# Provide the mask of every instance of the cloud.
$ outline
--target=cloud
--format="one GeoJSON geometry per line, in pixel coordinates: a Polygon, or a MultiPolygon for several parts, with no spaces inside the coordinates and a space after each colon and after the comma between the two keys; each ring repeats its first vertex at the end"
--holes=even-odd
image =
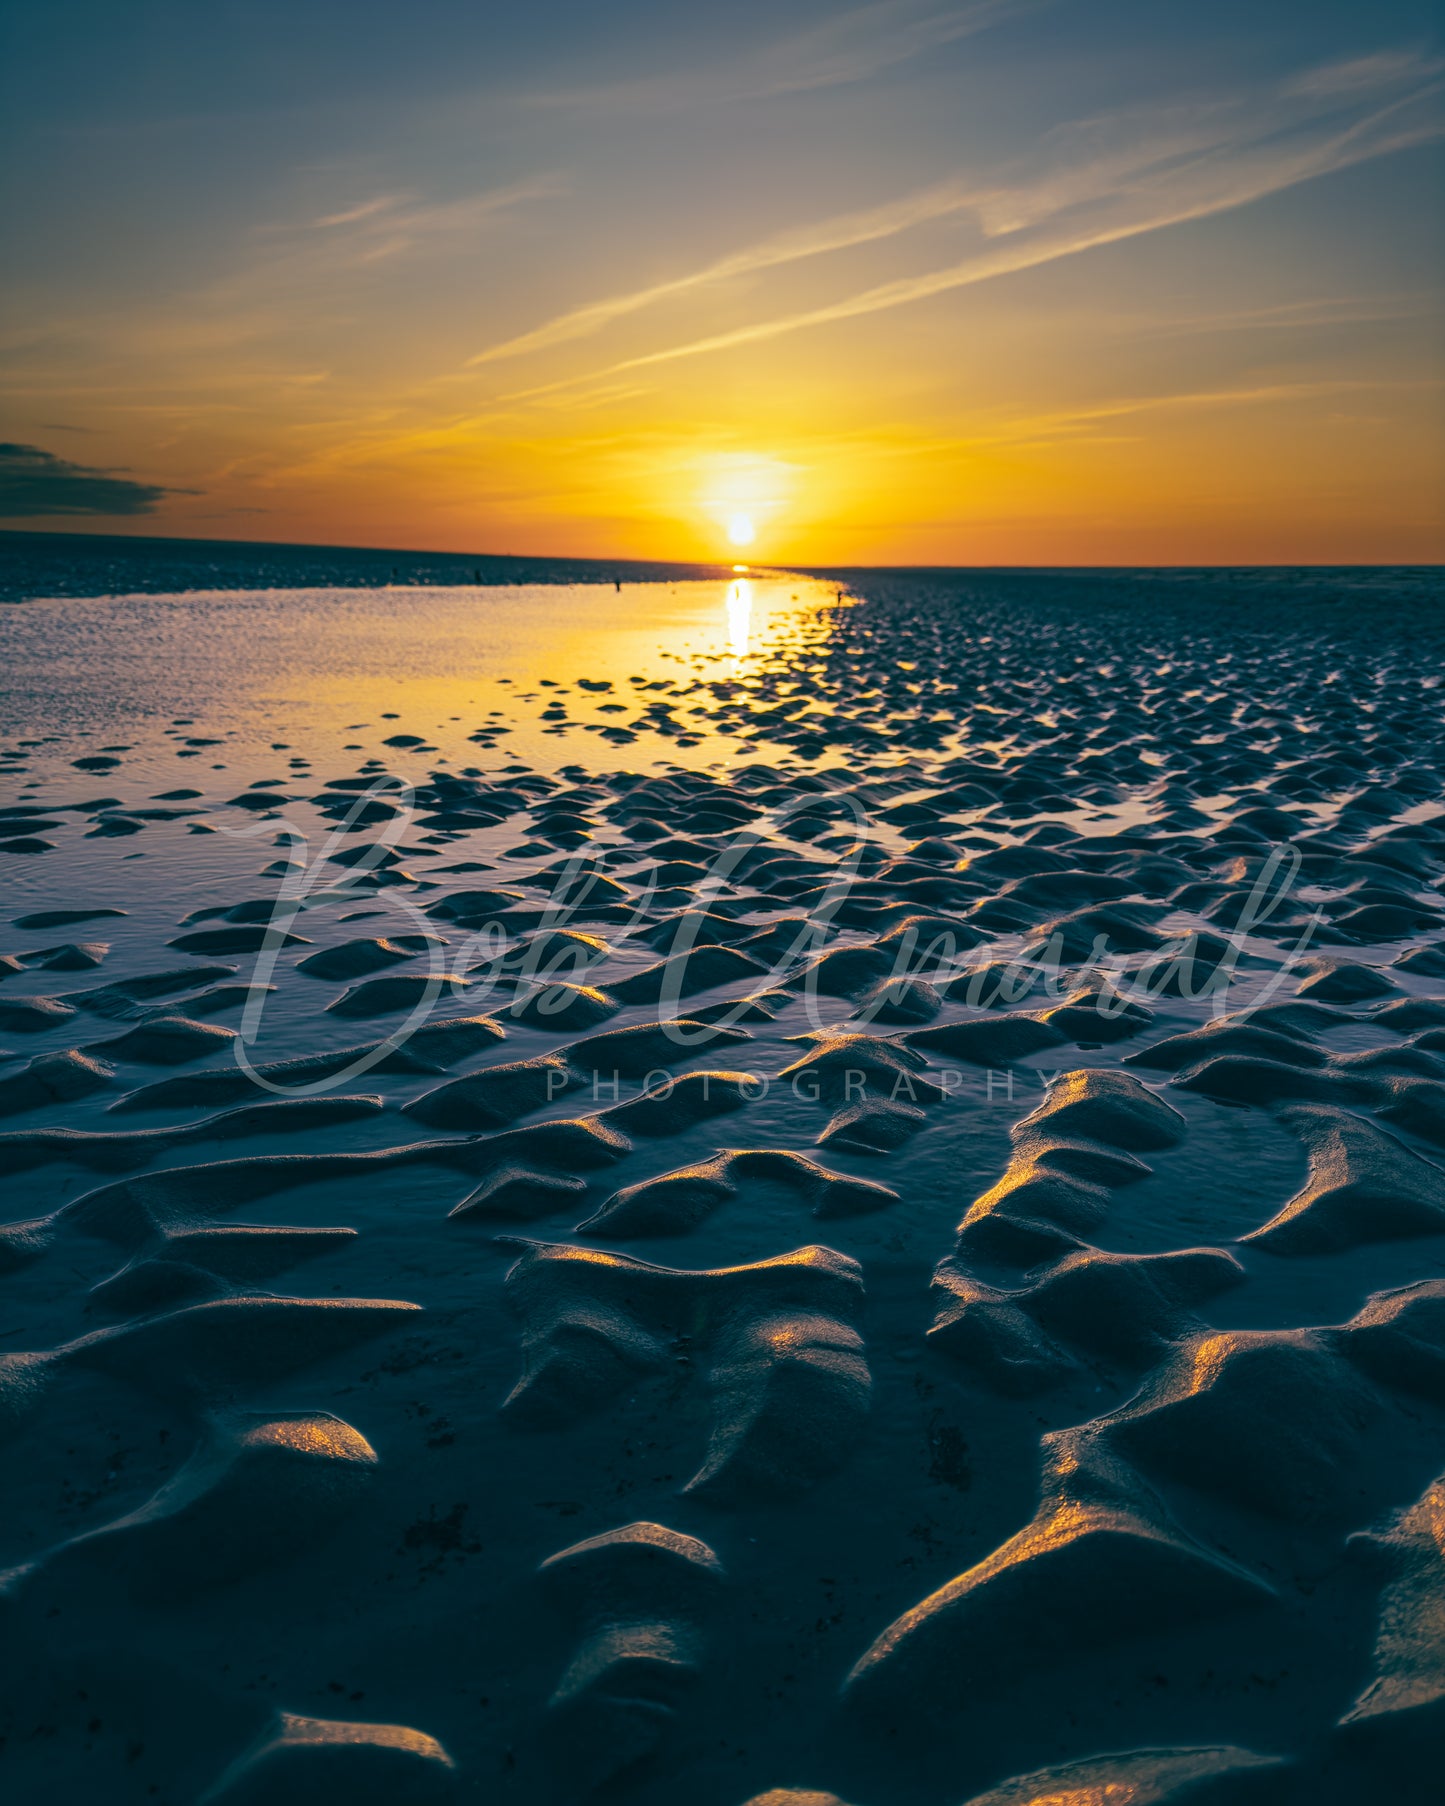
{"type": "Polygon", "coordinates": [[[335,269],[368,263],[481,232],[519,208],[568,192],[567,179],[555,172],[545,172],[507,185],[442,201],[429,201],[410,193],[385,193],[321,216],[268,229],[268,235],[281,243],[280,253],[260,265],[253,275],[335,269]]]}
{"type": "Polygon", "coordinates": [[[1258,385],[1254,387],[1175,393],[1121,399],[1014,423],[1003,438],[1064,436],[1081,431],[1096,423],[1152,412],[1213,409],[1307,402],[1345,394],[1399,390],[1409,393],[1440,385],[1413,379],[1407,381],[1373,378],[1340,378],[1315,381],[1258,385]]]}
{"type": "MultiPolygon", "coordinates": [[[[1166,228],[1223,213],[1350,166],[1444,137],[1438,63],[1389,56],[1351,64],[1350,106],[1342,106],[1340,92],[1294,81],[1272,90],[1084,120],[1049,134],[1047,164],[1010,182],[930,190],[935,214],[972,210],[984,243],[972,255],[942,268],[874,285],[841,299],[625,359],[506,399],[523,399],[681,359],[768,340],[805,329],[884,311],[1166,228]]],[[[931,216],[918,195],[875,211],[874,228],[849,235],[825,224],[730,255],[685,278],[582,309],[488,354],[577,335],[659,297],[716,279],[717,272],[761,268],[841,245],[881,238],[931,216]]]]}
{"type": "Polygon", "coordinates": [[[935,458],[962,451],[971,452],[1001,447],[1134,443],[1138,439],[1097,433],[1094,427],[1140,415],[1221,411],[1228,409],[1298,405],[1352,395],[1401,393],[1407,396],[1440,389],[1445,379],[1345,377],[1117,398],[1077,408],[1006,419],[961,436],[904,439],[885,444],[867,443],[869,458],[935,458]]]}
{"type": "Polygon", "coordinates": [[[1125,319],[1120,321],[1130,332],[1146,332],[1160,337],[1209,332],[1288,330],[1293,333],[1308,329],[1396,322],[1434,316],[1438,309],[1437,296],[1423,292],[1391,295],[1320,297],[1256,308],[1192,315],[1176,315],[1166,319],[1125,319]]]}
{"type": "Polygon", "coordinates": [[[967,190],[954,183],[944,183],[874,208],[847,214],[812,225],[780,233],[677,278],[571,310],[533,330],[479,353],[467,362],[473,366],[528,353],[593,334],[619,318],[706,285],[814,256],[887,238],[919,224],[959,211],[971,199],[967,190]]]}
{"type": "Polygon", "coordinates": [[[1417,74],[1421,66],[1421,58],[1408,51],[1385,51],[1366,57],[1324,65],[1304,72],[1290,81],[1283,90],[1286,95],[1322,98],[1346,96],[1375,88],[1387,82],[1417,74]]]}
{"type": "Polygon", "coordinates": [[[318,228],[333,228],[358,222],[400,205],[407,197],[396,195],[382,195],[340,211],[319,217],[311,223],[318,228]]]}
{"type": "Polygon", "coordinates": [[[635,80],[535,95],[531,104],[570,108],[681,111],[700,105],[771,99],[856,84],[1012,18],[1050,0],[974,0],[941,6],[928,0],[874,0],[748,55],[723,61],[701,75],[671,71],[635,80]]]}
{"type": "Polygon", "coordinates": [[[364,229],[359,238],[373,232],[388,238],[399,233],[410,241],[469,232],[534,201],[550,199],[568,191],[566,179],[557,173],[545,173],[496,188],[441,202],[429,202],[411,196],[385,196],[316,223],[330,226],[359,225],[364,229]]]}
{"type": "MultiPolygon", "coordinates": [[[[403,267],[475,256],[522,208],[566,192],[563,175],[543,172],[500,186],[439,199],[390,192],[355,201],[355,191],[336,196],[344,204],[318,218],[314,208],[283,221],[272,218],[234,240],[229,258],[199,285],[170,288],[129,307],[109,297],[74,299],[69,310],[0,335],[0,359],[7,396],[29,398],[36,413],[88,407],[176,418],[194,424],[198,406],[211,418],[224,413],[254,415],[263,402],[287,408],[305,401],[306,391],[335,396],[346,379],[317,358],[385,320],[386,299],[370,292],[366,280],[375,269],[378,291],[403,267]]],[[[10,430],[40,430],[32,418],[10,430]]]]}
{"type": "Polygon", "coordinates": [[[182,492],[113,475],[106,471],[77,465],[34,446],[0,442],[0,518],[22,518],[69,515],[122,517],[150,514],[165,496],[182,492]]]}
{"type": "Polygon", "coordinates": [[[771,48],[766,59],[771,71],[756,88],[741,97],[771,97],[858,83],[917,57],[974,34],[1024,9],[1010,0],[974,0],[974,4],[922,8],[913,0],[875,0],[771,48]]]}

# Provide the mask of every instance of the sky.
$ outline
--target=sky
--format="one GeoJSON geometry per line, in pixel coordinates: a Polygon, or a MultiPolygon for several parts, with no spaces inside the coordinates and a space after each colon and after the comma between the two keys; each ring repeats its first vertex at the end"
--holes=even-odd
{"type": "Polygon", "coordinates": [[[0,526],[505,553],[826,564],[1416,563],[1445,559],[1445,36],[1435,0],[870,0],[854,6],[809,0],[536,0],[524,7],[487,0],[0,0],[0,526]]]}

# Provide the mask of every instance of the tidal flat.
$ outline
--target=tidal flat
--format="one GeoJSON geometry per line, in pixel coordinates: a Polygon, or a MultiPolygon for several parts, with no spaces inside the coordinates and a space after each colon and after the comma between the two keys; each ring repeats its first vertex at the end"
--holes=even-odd
{"type": "Polygon", "coordinates": [[[17,583],[1,612],[0,1431],[7,1445],[0,1501],[0,1772],[17,1802],[510,1801],[519,1806],[956,1806],[1070,1800],[1309,1803],[1435,1799],[1445,1735],[1445,630],[1438,574],[1414,569],[1205,572],[721,571],[397,575],[380,562],[298,587],[241,568],[208,587],[87,595],[17,583]]]}

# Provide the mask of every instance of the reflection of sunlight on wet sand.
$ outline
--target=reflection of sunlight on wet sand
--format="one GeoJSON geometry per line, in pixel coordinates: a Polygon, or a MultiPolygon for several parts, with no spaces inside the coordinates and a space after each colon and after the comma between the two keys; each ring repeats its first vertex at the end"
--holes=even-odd
{"type": "Polygon", "coordinates": [[[746,657],[749,651],[752,616],[752,586],[746,578],[739,578],[730,585],[726,604],[730,654],[736,658],[746,657]]]}
{"type": "Polygon", "coordinates": [[[363,750],[410,771],[523,760],[547,770],[569,761],[635,767],[657,759],[699,768],[736,755],[744,714],[719,733],[712,717],[723,706],[709,680],[787,669],[828,637],[837,587],[799,574],[736,572],[725,577],[623,585],[434,586],[209,592],[52,600],[44,608],[0,611],[0,707],[12,732],[61,735],[55,755],[71,736],[136,740],[129,770],[170,777],[176,748],[188,734],[226,742],[202,762],[221,760],[237,779],[276,776],[276,750],[325,758],[363,750]],[[183,716],[189,722],[149,738],[141,723],[183,716]]]}

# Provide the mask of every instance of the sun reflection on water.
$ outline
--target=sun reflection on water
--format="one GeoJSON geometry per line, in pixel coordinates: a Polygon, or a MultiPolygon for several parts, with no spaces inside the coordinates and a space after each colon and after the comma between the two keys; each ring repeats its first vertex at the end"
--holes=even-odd
{"type": "Polygon", "coordinates": [[[373,756],[402,775],[519,760],[547,773],[579,761],[632,767],[655,758],[701,768],[738,747],[747,712],[733,692],[714,693],[713,684],[801,672],[833,632],[838,587],[800,574],[745,571],[674,582],[604,585],[414,586],[203,592],[53,600],[42,610],[0,608],[0,708],[11,732],[38,739],[29,768],[69,784],[72,759],[107,741],[127,741],[126,781],[158,791],[173,787],[179,758],[219,767],[237,790],[317,760],[373,756]]]}
{"type": "Polygon", "coordinates": [[[730,583],[726,605],[730,654],[737,659],[745,658],[749,653],[753,600],[751,583],[745,578],[739,578],[730,583]]]}

